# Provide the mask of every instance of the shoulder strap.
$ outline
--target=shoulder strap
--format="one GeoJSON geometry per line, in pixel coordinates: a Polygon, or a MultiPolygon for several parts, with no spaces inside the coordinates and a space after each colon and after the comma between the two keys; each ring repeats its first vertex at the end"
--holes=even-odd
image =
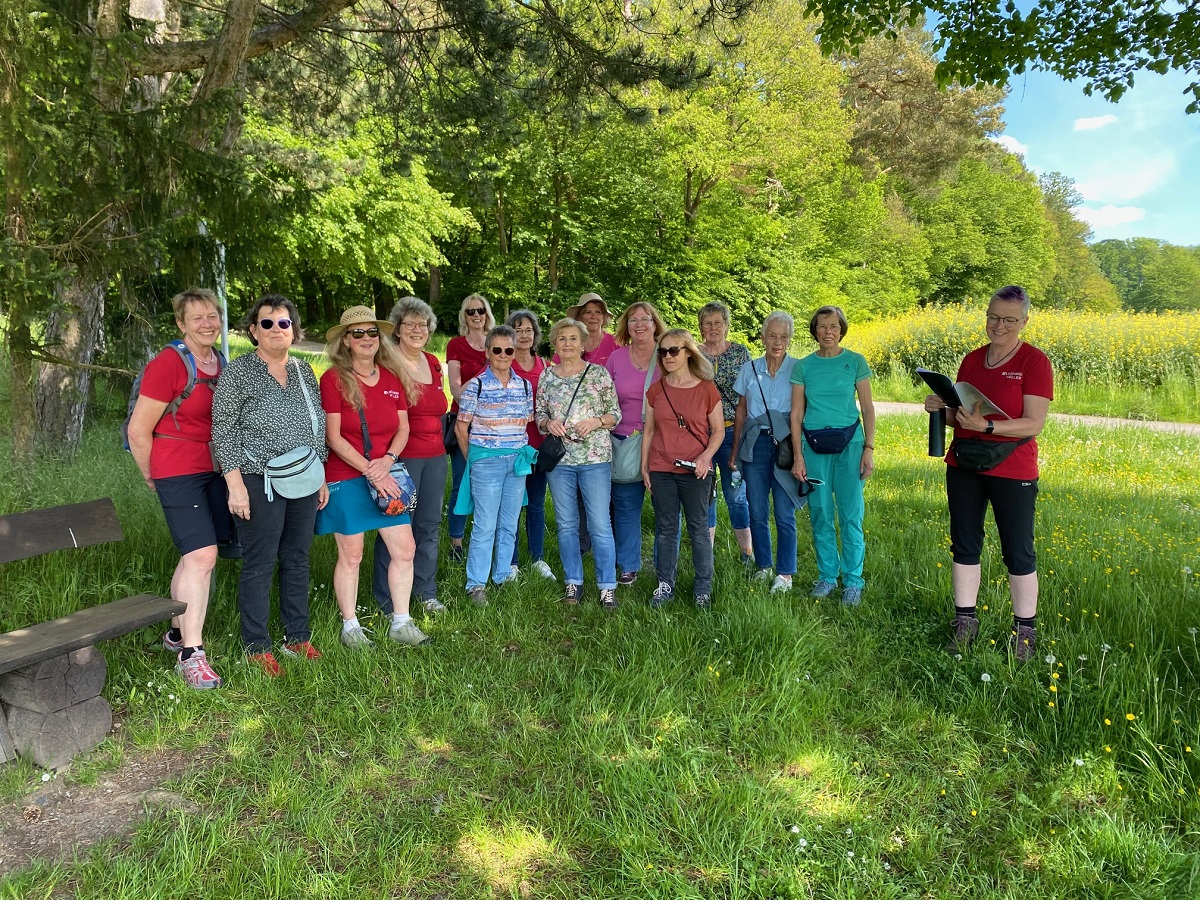
{"type": "Polygon", "coordinates": [[[164,411],[163,418],[169,415],[172,419],[178,431],[180,428],[177,417],[178,410],[184,401],[188,399],[194,390],[197,382],[197,370],[194,356],[184,341],[180,339],[174,339],[168,346],[178,354],[184,365],[187,376],[187,381],[182,392],[170,400],[164,411]]]}
{"type": "Polygon", "coordinates": [[[299,360],[292,356],[292,360],[295,364],[296,374],[308,408],[310,416],[310,423],[313,431],[314,437],[317,437],[319,432],[319,421],[305,382],[299,360]]]}
{"type": "Polygon", "coordinates": [[[672,402],[669,395],[666,382],[661,382],[663,394],[667,401],[675,417],[678,424],[686,429],[690,435],[699,442],[705,450],[709,445],[697,435],[683,417],[679,415],[672,402]]]}
{"type": "Polygon", "coordinates": [[[573,393],[563,416],[563,422],[566,422],[575,399],[589,371],[593,364],[589,362],[581,374],[580,379],[573,393]]]}
{"type": "Polygon", "coordinates": [[[368,424],[365,415],[365,411],[359,408],[358,412],[363,439],[364,455],[368,462],[371,460],[372,444],[369,434],[368,424]]]}
{"type": "MultiPolygon", "coordinates": [[[[769,435],[772,441],[776,441],[773,431],[773,419],[771,415],[771,411],[767,402],[761,383],[761,379],[751,362],[752,370],[756,374],[756,379],[764,405],[764,409],[767,416],[768,423],[767,427],[769,435]]],[[[764,359],[764,375],[766,366],[764,359]]]]}

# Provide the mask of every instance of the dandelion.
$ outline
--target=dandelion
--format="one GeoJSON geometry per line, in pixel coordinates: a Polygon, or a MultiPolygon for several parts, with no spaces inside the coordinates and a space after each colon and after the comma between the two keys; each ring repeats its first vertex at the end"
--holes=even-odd
{"type": "Polygon", "coordinates": [[[1049,665],[1053,665],[1056,661],[1056,657],[1052,654],[1045,655],[1045,662],[1049,665]]]}
{"type": "Polygon", "coordinates": [[[1102,653],[1106,654],[1112,650],[1111,645],[1104,643],[1100,648],[1102,653]]]}
{"type": "Polygon", "coordinates": [[[1197,635],[1198,631],[1197,627],[1193,626],[1188,628],[1188,633],[1193,637],[1197,635]]]}
{"type": "Polygon", "coordinates": [[[1086,655],[1079,655],[1077,658],[1080,663],[1085,662],[1089,659],[1086,655]]]}
{"type": "Polygon", "coordinates": [[[989,673],[985,672],[981,674],[980,679],[982,682],[987,683],[991,681],[991,677],[989,673]]]}

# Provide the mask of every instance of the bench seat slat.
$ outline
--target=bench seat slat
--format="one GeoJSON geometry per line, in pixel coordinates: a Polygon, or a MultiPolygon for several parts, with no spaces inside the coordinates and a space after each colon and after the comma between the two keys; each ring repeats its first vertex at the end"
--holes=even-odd
{"type": "Polygon", "coordinates": [[[0,516],[0,563],[16,561],[63,549],[83,547],[122,540],[123,532],[111,499],[106,498],[87,502],[0,516]]]}
{"type": "Polygon", "coordinates": [[[187,609],[184,602],[143,594],[84,609],[69,615],[0,635],[0,674],[115,637],[181,614],[187,609]]]}

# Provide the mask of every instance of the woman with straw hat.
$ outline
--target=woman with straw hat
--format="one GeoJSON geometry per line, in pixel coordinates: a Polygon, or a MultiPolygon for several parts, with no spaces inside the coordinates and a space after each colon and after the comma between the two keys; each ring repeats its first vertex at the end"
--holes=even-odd
{"type": "Polygon", "coordinates": [[[389,341],[381,340],[395,330],[391,322],[378,320],[370,308],[358,305],[343,312],[339,325],[328,330],[326,352],[332,366],[320,378],[321,400],[326,416],[326,441],[331,451],[325,469],[331,500],[316,518],[316,534],[334,534],[338,552],[333,579],[335,597],[342,616],[341,643],[354,649],[373,645],[356,616],[360,568],[366,531],[377,529],[390,554],[388,580],[393,609],[388,635],[394,642],[416,646],[431,642],[409,616],[415,549],[410,514],[388,515],[377,506],[368,485],[384,496],[400,497],[400,489],[390,471],[404,449],[409,436],[408,405],[419,398],[419,390],[389,341]]]}

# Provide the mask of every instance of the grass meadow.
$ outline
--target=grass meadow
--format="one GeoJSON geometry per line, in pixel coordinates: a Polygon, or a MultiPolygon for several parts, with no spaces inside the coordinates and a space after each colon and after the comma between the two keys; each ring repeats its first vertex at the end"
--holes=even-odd
{"type": "MultiPolygon", "coordinates": [[[[270,681],[242,661],[237,637],[236,564],[221,562],[207,633],[208,652],[227,685],[214,693],[190,693],[176,680],[155,628],[108,643],[109,686],[121,727],[94,753],[56,777],[87,784],[131,754],[177,747],[195,754],[196,766],[173,786],[201,810],[168,812],[142,825],[131,841],[86,851],[70,866],[41,866],[0,880],[0,896],[427,898],[528,897],[573,898],[1182,898],[1200,896],[1200,503],[1196,437],[1050,423],[1044,434],[1038,529],[1042,594],[1037,662],[1016,666],[1004,650],[1011,613],[993,530],[985,559],[981,642],[966,658],[946,655],[950,567],[941,462],[924,457],[925,417],[887,415],[879,424],[876,474],[867,487],[868,589],[861,608],[770,593],[742,572],[725,520],[719,533],[715,609],[704,615],[685,602],[651,611],[649,575],[622,593],[619,611],[604,615],[589,584],[586,605],[563,608],[555,584],[528,579],[494,592],[487,609],[465,601],[462,569],[444,560],[440,578],[449,613],[422,623],[437,641],[423,649],[382,646],[359,654],[340,649],[331,587],[332,539],[317,538],[313,554],[312,619],[322,661],[286,664],[286,677],[270,681]]],[[[0,484],[4,512],[112,495],[126,529],[126,542],[0,566],[0,624],[5,630],[128,593],[166,590],[175,558],[162,517],[109,425],[92,428],[76,461],[49,464],[0,484]]],[[[43,773],[22,762],[0,769],[0,798],[13,799],[39,785],[43,773]]],[[[800,512],[800,586],[815,578],[806,512],[800,512]]],[[[685,550],[679,579],[684,596],[690,584],[685,550]]],[[[546,557],[558,568],[552,528],[546,557]]]]}

